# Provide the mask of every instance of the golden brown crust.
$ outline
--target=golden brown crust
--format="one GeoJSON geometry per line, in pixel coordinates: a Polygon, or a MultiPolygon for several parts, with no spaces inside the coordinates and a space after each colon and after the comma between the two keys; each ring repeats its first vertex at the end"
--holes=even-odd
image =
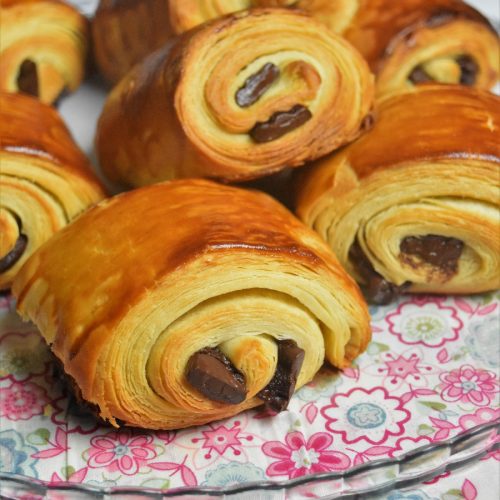
{"type": "Polygon", "coordinates": [[[396,95],[381,102],[375,114],[375,126],[361,138],[340,152],[318,162],[302,179],[297,211],[304,222],[316,229],[330,244],[343,264],[360,281],[359,263],[354,263],[348,255],[352,245],[356,240],[375,269],[383,278],[399,286],[411,281],[410,291],[440,293],[476,293],[498,287],[500,238],[500,229],[498,225],[500,149],[500,98],[487,92],[455,86],[423,85],[412,93],[396,95]],[[451,276],[423,262],[415,266],[413,260],[402,254],[401,245],[406,238],[434,235],[461,240],[465,246],[458,263],[458,271],[451,276]]]}
{"type": "Polygon", "coordinates": [[[155,185],[130,192],[101,203],[51,239],[24,267],[13,288],[20,312],[36,323],[69,374],[76,379],[86,399],[98,405],[104,418],[118,418],[132,425],[157,428],[174,428],[219,419],[260,403],[254,396],[268,380],[276,361],[266,360],[275,338],[293,338],[307,353],[299,381],[299,386],[311,379],[325,358],[337,366],[345,366],[366,347],[370,335],[367,311],[356,285],[345,273],[320,239],[271,198],[260,193],[222,186],[202,180],[186,180],[155,185]],[[249,396],[242,404],[230,407],[204,399],[186,383],[184,375],[188,358],[202,348],[219,346],[246,375],[249,396]],[[129,387],[127,371],[133,374],[140,389],[129,387]],[[258,357],[253,361],[246,356],[251,350],[258,357]],[[129,365],[133,350],[134,366],[129,365]]]}
{"type": "Polygon", "coordinates": [[[473,85],[488,89],[492,87],[498,79],[499,42],[496,32],[487,19],[476,10],[460,0],[406,0],[402,2],[395,2],[391,0],[359,0],[357,12],[343,34],[363,55],[378,78],[377,85],[379,94],[413,86],[408,77],[414,69],[422,65],[434,78],[443,83],[459,83],[460,76],[458,65],[453,64],[458,56],[465,55],[470,56],[478,66],[477,76],[473,85]]]}
{"type": "Polygon", "coordinates": [[[113,82],[124,75],[131,65],[160,46],[175,34],[179,34],[211,19],[244,9],[260,7],[288,7],[305,11],[336,33],[341,33],[363,54],[378,77],[379,94],[414,85],[412,72],[417,69],[416,79],[431,78],[442,83],[458,83],[462,81],[481,88],[491,88],[499,78],[498,61],[499,57],[498,36],[488,20],[476,10],[460,0],[296,0],[164,0],[124,0],[120,1],[104,0],[107,22],[102,22],[99,14],[95,26],[98,42],[98,59],[104,61],[104,72],[113,82]],[[460,62],[461,56],[466,56],[469,62],[464,74],[460,62]],[[149,15],[149,24],[145,17],[146,3],[153,14],[149,15]],[[137,36],[148,25],[148,33],[137,36]],[[477,74],[471,76],[471,67],[477,74]]]}
{"type": "Polygon", "coordinates": [[[116,83],[137,63],[163,45],[171,38],[205,22],[227,14],[252,7],[252,0],[101,0],[92,23],[92,31],[95,58],[102,73],[110,83],[116,83]]]}
{"type": "Polygon", "coordinates": [[[360,178],[367,177],[379,169],[392,167],[407,162],[426,162],[445,160],[478,160],[496,162],[500,162],[499,98],[489,92],[466,90],[462,87],[427,85],[412,93],[401,93],[380,103],[380,109],[372,112],[376,125],[357,141],[350,146],[348,154],[350,164],[360,178]]]}
{"type": "Polygon", "coordinates": [[[84,77],[88,40],[88,20],[72,6],[57,0],[32,0],[28,1],[16,0],[3,0],[0,5],[2,24],[0,32],[0,91],[20,92],[35,96],[46,103],[53,103],[62,93],[76,90],[84,77]]]}
{"type": "Polygon", "coordinates": [[[170,38],[175,35],[169,20],[169,0],[101,0],[91,24],[94,56],[97,64],[104,77],[111,83],[115,83],[121,78],[137,63],[141,61],[144,57],[163,45],[170,38]]]}
{"type": "Polygon", "coordinates": [[[482,25],[491,32],[496,33],[489,21],[479,11],[459,0],[406,0],[402,2],[393,2],[389,0],[360,0],[357,13],[350,26],[344,34],[362,53],[374,71],[378,71],[395,48],[396,43],[404,42],[411,46],[411,38],[416,30],[426,27],[437,27],[458,20],[456,19],[468,20],[482,25]]]}
{"type": "Polygon", "coordinates": [[[245,12],[216,20],[185,34],[152,55],[130,72],[110,94],[98,124],[96,143],[99,159],[105,173],[113,180],[136,186],[178,177],[210,177],[228,181],[250,179],[278,171],[287,166],[294,167],[325,154],[358,136],[362,122],[371,105],[373,94],[373,81],[364,61],[345,41],[308,17],[288,10],[263,10],[245,12]],[[297,104],[311,113],[310,119],[275,140],[263,142],[252,135],[255,128],[279,114],[294,109],[297,104]],[[236,93],[267,64],[271,64],[278,68],[280,75],[256,102],[246,107],[237,104],[236,93]]]}
{"type": "Polygon", "coordinates": [[[29,96],[0,93],[0,111],[2,118],[0,122],[0,151],[6,153],[13,153],[47,159],[63,168],[70,169],[98,188],[99,184],[87,158],[76,145],[69,131],[57,111],[53,108],[36,101],[29,96]]]}
{"type": "Polygon", "coordinates": [[[51,107],[31,97],[20,94],[0,93],[0,190],[0,223],[2,227],[2,240],[0,248],[0,289],[8,287],[17,271],[30,254],[56,231],[86,208],[104,197],[104,192],[87,159],[74,142],[68,130],[56,111],[51,107]],[[8,264],[4,259],[14,249],[18,237],[27,238],[27,247],[14,265],[8,264]]]}

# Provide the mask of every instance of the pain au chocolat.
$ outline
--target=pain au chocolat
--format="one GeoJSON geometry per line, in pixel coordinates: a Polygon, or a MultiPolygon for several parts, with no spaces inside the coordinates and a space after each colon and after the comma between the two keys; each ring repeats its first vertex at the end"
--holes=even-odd
{"type": "Polygon", "coordinates": [[[240,181],[260,177],[320,157],[359,136],[373,99],[373,79],[364,60],[347,42],[307,16],[287,10],[272,9],[249,11],[219,19],[186,33],[136,66],[111,92],[98,123],[96,147],[101,167],[111,180],[134,186],[185,177],[206,177],[229,181],[240,181]]]}
{"type": "Polygon", "coordinates": [[[499,77],[499,47],[497,34],[487,19],[472,7],[460,0],[223,0],[102,0],[93,25],[97,59],[103,73],[111,81],[116,82],[138,61],[166,42],[169,38],[211,19],[244,9],[259,7],[286,7],[307,12],[335,32],[341,34],[361,52],[378,78],[377,86],[379,94],[426,82],[457,83],[490,89],[499,77]]]}
{"type": "Polygon", "coordinates": [[[101,417],[111,422],[154,429],[175,429],[216,420],[262,404],[278,411],[285,409],[294,390],[312,379],[325,360],[337,367],[344,368],[366,347],[371,335],[366,305],[355,282],[347,275],[323,241],[272,198],[264,194],[200,180],[178,180],[141,188],[102,202],[52,238],[28,260],[13,285],[19,313],[33,321],[82,392],[83,398],[98,408],[101,417]]]}
{"type": "MultiPolygon", "coordinates": [[[[493,88],[499,77],[499,41],[496,31],[486,18],[472,7],[459,0],[361,0],[355,1],[346,0],[343,15],[350,19],[340,31],[364,56],[377,77],[377,91],[378,95],[406,89],[425,82],[434,82],[448,84],[459,84],[487,89],[493,88]]],[[[334,5],[338,2],[327,2],[334,5]]]]}
{"type": "Polygon", "coordinates": [[[104,197],[104,193],[86,158],[74,142],[69,132],[56,111],[51,107],[29,96],[18,94],[0,93],[0,290],[8,288],[18,271],[29,256],[55,232],[63,227],[84,210],[104,197]]]}
{"type": "Polygon", "coordinates": [[[34,96],[46,103],[53,103],[64,92],[74,91],[79,85],[84,77],[88,40],[88,21],[74,7],[57,0],[0,0],[1,27],[0,32],[0,91],[19,92],[34,96]]]}
{"type": "Polygon", "coordinates": [[[301,180],[298,208],[300,218],[319,233],[330,245],[345,268],[365,287],[372,301],[385,304],[404,291],[420,293],[467,294],[487,291],[500,287],[500,98],[488,92],[464,87],[431,84],[422,86],[410,93],[397,95],[382,101],[374,117],[374,127],[357,141],[339,152],[318,162],[301,180]]]}

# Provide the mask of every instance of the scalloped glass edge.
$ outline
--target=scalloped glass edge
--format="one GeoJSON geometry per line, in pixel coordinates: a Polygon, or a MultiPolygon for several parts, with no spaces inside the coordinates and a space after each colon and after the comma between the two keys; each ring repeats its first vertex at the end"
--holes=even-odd
{"type": "Polygon", "coordinates": [[[47,493],[57,493],[57,500],[69,500],[91,498],[104,495],[111,496],[133,496],[135,500],[151,498],[203,498],[224,497],[246,493],[273,492],[283,498],[282,494],[286,493],[288,499],[303,498],[303,493],[313,491],[317,498],[329,499],[338,498],[346,499],[368,494],[372,495],[386,493],[396,488],[408,487],[432,479],[438,475],[464,466],[483,457],[490,452],[500,448],[500,442],[496,439],[500,429],[500,419],[473,428],[446,440],[423,446],[392,459],[375,460],[354,467],[346,471],[303,476],[292,480],[277,482],[270,481],[237,485],[221,489],[210,487],[163,489],[132,487],[104,487],[66,483],[55,484],[22,475],[0,472],[0,497],[10,499],[16,499],[18,494],[39,496],[45,499],[47,493]]]}

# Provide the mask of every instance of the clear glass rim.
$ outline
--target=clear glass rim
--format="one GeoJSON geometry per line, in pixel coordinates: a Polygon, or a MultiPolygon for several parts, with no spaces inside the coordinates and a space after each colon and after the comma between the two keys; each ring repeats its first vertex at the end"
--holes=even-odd
{"type": "MultiPolygon", "coordinates": [[[[147,488],[127,486],[110,486],[104,487],[66,482],[54,484],[50,482],[17,474],[0,472],[0,480],[7,480],[39,490],[33,493],[62,492],[86,493],[96,495],[134,495],[171,497],[204,494],[215,497],[253,492],[285,490],[309,484],[314,484],[324,481],[350,479],[366,472],[372,472],[395,465],[401,466],[413,460],[426,457],[437,451],[448,449],[483,433],[495,430],[500,431],[500,418],[472,428],[449,439],[425,445],[394,458],[374,460],[353,467],[345,471],[306,475],[295,479],[280,481],[250,482],[240,485],[234,485],[224,488],[220,488],[209,486],[175,488],[171,489],[147,488]]],[[[431,478],[440,473],[455,469],[480,458],[490,452],[500,448],[500,442],[492,441],[489,447],[457,461],[445,462],[439,467],[423,471],[410,477],[397,477],[382,484],[366,489],[338,494],[335,498],[347,498],[362,493],[367,494],[397,487],[405,487],[431,478]]]]}

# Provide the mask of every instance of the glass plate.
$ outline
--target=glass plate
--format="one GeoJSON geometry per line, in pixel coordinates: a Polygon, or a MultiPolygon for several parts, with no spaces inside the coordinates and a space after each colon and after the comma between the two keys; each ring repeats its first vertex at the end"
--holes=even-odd
{"type": "Polygon", "coordinates": [[[500,420],[479,426],[451,439],[419,448],[392,460],[378,460],[357,466],[343,473],[330,473],[308,476],[289,481],[249,483],[230,487],[223,489],[211,487],[185,488],[170,490],[149,488],[119,487],[96,487],[87,485],[77,485],[66,482],[54,485],[20,475],[0,473],[0,493],[2,497],[10,499],[25,498],[29,496],[30,500],[45,499],[73,500],[106,496],[134,498],[135,500],[155,498],[186,498],[207,499],[216,497],[225,499],[236,498],[243,500],[244,498],[276,500],[285,498],[290,499],[316,498],[329,499],[345,499],[385,493],[395,488],[405,488],[431,479],[440,474],[460,468],[485,456],[488,452],[500,449],[497,434],[500,424],[500,420]]]}

